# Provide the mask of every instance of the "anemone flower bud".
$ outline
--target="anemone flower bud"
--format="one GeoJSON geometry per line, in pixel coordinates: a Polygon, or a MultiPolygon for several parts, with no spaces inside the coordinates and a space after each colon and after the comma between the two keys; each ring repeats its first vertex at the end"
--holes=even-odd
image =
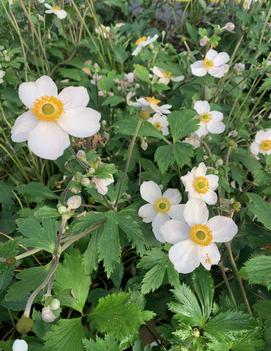
{"type": "Polygon", "coordinates": [[[81,196],[77,195],[73,195],[75,196],[72,196],[68,199],[67,204],[69,210],[73,210],[78,209],[81,205],[82,201],[81,196]]]}

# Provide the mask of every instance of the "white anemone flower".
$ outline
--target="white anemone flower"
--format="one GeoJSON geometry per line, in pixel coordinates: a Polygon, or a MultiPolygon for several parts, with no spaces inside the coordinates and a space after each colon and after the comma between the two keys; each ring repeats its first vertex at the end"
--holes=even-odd
{"type": "Polygon", "coordinates": [[[49,76],[43,76],[33,82],[22,83],[19,87],[19,97],[22,102],[29,110],[18,117],[11,131],[11,137],[14,142],[22,142],[27,141],[29,149],[38,156],[45,159],[55,160],[63,154],[65,150],[70,144],[69,135],[81,138],[92,136],[98,132],[100,128],[100,113],[91,108],[86,107],[89,101],[89,96],[85,87],[70,87],[64,88],[58,95],[57,86],[49,76]]]}
{"type": "Polygon", "coordinates": [[[108,186],[114,182],[114,179],[112,175],[110,177],[106,178],[102,179],[104,178],[93,177],[92,180],[98,192],[103,195],[106,195],[108,191],[108,186]]]}
{"type": "Polygon", "coordinates": [[[12,347],[12,351],[28,351],[28,346],[27,342],[21,339],[16,339],[13,344],[12,347]]]}
{"type": "Polygon", "coordinates": [[[183,213],[184,221],[172,219],[163,224],[161,228],[161,232],[165,241],[174,245],[169,249],[169,258],[177,272],[186,274],[192,272],[201,264],[209,271],[213,264],[217,264],[220,260],[220,253],[215,243],[221,243],[231,241],[238,231],[238,227],[232,219],[224,216],[216,216],[208,220],[209,212],[206,204],[201,199],[191,199],[185,205],[183,213]]]}
{"type": "Polygon", "coordinates": [[[140,191],[141,197],[149,203],[144,205],[139,208],[138,215],[142,218],[143,222],[148,223],[152,223],[152,229],[155,236],[157,240],[161,242],[166,242],[162,235],[160,231],[161,226],[168,220],[172,218],[183,220],[182,214],[184,205],[180,204],[181,200],[181,195],[178,189],[168,189],[162,194],[160,187],[155,182],[151,181],[144,181],[140,187],[140,191]]]}
{"type": "Polygon", "coordinates": [[[198,167],[195,167],[189,172],[184,176],[180,177],[183,183],[188,194],[189,199],[194,199],[192,198],[200,199],[207,203],[207,204],[212,205],[216,204],[217,200],[217,195],[215,192],[218,186],[219,177],[217,175],[211,174],[206,175],[207,171],[207,168],[203,162],[201,162],[198,167]]]}
{"type": "Polygon", "coordinates": [[[136,102],[132,102],[131,99],[134,95],[133,93],[128,93],[127,96],[127,104],[134,107],[139,108],[142,110],[142,117],[149,118],[151,113],[157,113],[161,115],[165,115],[170,113],[171,111],[170,110],[172,106],[168,104],[165,104],[160,106],[160,100],[152,96],[153,97],[142,97],[136,100],[136,102]]]}
{"type": "Polygon", "coordinates": [[[48,10],[45,11],[45,13],[50,14],[55,14],[60,20],[61,18],[61,20],[66,18],[67,14],[67,12],[60,7],[56,5],[54,6],[48,5],[50,4],[45,3],[45,5],[44,5],[48,10]]]}
{"type": "Polygon", "coordinates": [[[225,124],[222,122],[223,118],[223,113],[222,113],[218,111],[210,111],[210,104],[206,101],[196,101],[194,105],[194,108],[197,113],[200,120],[200,125],[199,129],[194,133],[199,136],[199,137],[207,135],[208,133],[219,134],[224,132],[225,128],[225,124]]]}
{"type": "Polygon", "coordinates": [[[152,117],[148,119],[148,123],[149,122],[154,126],[165,136],[169,135],[169,127],[168,129],[169,124],[167,118],[167,116],[158,114],[159,113],[155,113],[152,117]]]}
{"type": "Polygon", "coordinates": [[[143,36],[137,39],[135,43],[136,47],[133,51],[132,54],[133,56],[137,56],[143,48],[151,44],[157,40],[159,36],[160,35],[155,34],[153,37],[147,36],[143,36]]]}
{"type": "Polygon", "coordinates": [[[209,49],[211,50],[208,50],[204,59],[204,60],[197,61],[191,65],[191,70],[193,75],[195,76],[202,77],[206,75],[207,73],[214,77],[219,78],[223,77],[228,71],[230,66],[226,63],[231,59],[227,53],[223,52],[219,53],[213,49],[209,49]]]}
{"type": "Polygon", "coordinates": [[[266,129],[268,130],[261,130],[257,132],[255,138],[250,147],[250,151],[257,157],[258,154],[260,153],[264,155],[270,155],[271,153],[271,129],[266,129]]]}
{"type": "Polygon", "coordinates": [[[171,72],[165,70],[157,67],[158,66],[154,66],[152,70],[153,74],[158,78],[158,83],[161,83],[166,85],[170,83],[170,81],[176,82],[180,82],[184,80],[184,76],[183,75],[177,76],[173,76],[171,72]]]}

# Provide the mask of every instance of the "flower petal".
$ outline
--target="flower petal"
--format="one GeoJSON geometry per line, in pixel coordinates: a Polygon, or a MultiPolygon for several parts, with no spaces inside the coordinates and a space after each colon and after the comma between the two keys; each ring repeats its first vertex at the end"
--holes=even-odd
{"type": "Polygon", "coordinates": [[[220,66],[226,64],[230,59],[229,55],[225,52],[220,52],[222,53],[218,53],[214,58],[213,61],[215,66],[220,66]]]}
{"type": "Polygon", "coordinates": [[[38,123],[36,127],[29,133],[28,138],[28,146],[31,151],[38,156],[42,158],[51,160],[55,160],[62,155],[67,147],[69,147],[70,143],[68,134],[63,131],[56,123],[48,122],[42,122],[44,121],[38,123]]]}
{"type": "Polygon", "coordinates": [[[200,137],[204,136],[208,134],[207,126],[204,122],[204,124],[200,124],[200,125],[199,129],[194,133],[199,137],[200,137]]]}
{"type": "Polygon", "coordinates": [[[229,69],[229,65],[226,64],[226,65],[210,68],[208,71],[208,73],[214,77],[219,78],[223,77],[228,71],[229,69]]]}
{"type": "Polygon", "coordinates": [[[191,71],[194,76],[202,77],[206,75],[207,74],[207,70],[203,65],[203,61],[196,61],[195,63],[191,64],[191,71]]]}
{"type": "Polygon", "coordinates": [[[156,213],[152,205],[150,204],[145,204],[139,208],[138,215],[142,218],[143,222],[148,223],[152,222],[154,218],[156,215],[156,213]]]}
{"type": "Polygon", "coordinates": [[[180,241],[187,240],[189,237],[189,226],[186,224],[182,222],[177,220],[172,219],[167,221],[161,226],[160,230],[165,241],[169,243],[174,244],[180,241]]]}
{"type": "Polygon", "coordinates": [[[184,206],[186,205],[182,204],[177,204],[179,205],[172,205],[170,209],[167,213],[172,219],[175,219],[185,223],[185,221],[183,216],[184,206]]]}
{"type": "Polygon", "coordinates": [[[89,96],[86,88],[82,87],[67,87],[62,90],[58,96],[59,99],[63,102],[65,111],[70,109],[86,107],[89,101],[89,96]]]}
{"type": "Polygon", "coordinates": [[[142,199],[152,204],[159,198],[162,196],[161,190],[160,188],[155,182],[151,181],[145,181],[141,184],[140,188],[140,192],[142,199]]]}
{"type": "Polygon", "coordinates": [[[200,249],[200,256],[201,264],[208,270],[210,270],[211,266],[219,263],[220,259],[221,256],[216,244],[214,243],[209,244],[211,245],[206,246],[202,246],[200,249]]]}
{"type": "Polygon", "coordinates": [[[184,218],[187,223],[191,226],[197,224],[206,224],[208,220],[209,213],[208,209],[206,205],[202,200],[198,199],[190,199],[186,204],[184,210],[184,218]]]}
{"type": "Polygon", "coordinates": [[[210,190],[205,194],[201,194],[201,199],[209,205],[213,205],[216,204],[217,200],[217,195],[214,191],[210,190]]]}
{"type": "Polygon", "coordinates": [[[179,190],[178,189],[174,189],[170,188],[164,192],[162,196],[170,200],[171,204],[179,204],[181,201],[181,195],[179,190]]]}
{"type": "Polygon", "coordinates": [[[76,109],[71,109],[66,111],[60,118],[57,122],[64,131],[69,134],[73,136],[82,138],[91,136],[95,134],[99,131],[100,127],[99,121],[101,117],[99,112],[91,108],[78,108],[76,109]]]}
{"type": "Polygon", "coordinates": [[[152,223],[152,229],[155,236],[157,240],[161,242],[165,242],[165,240],[161,232],[161,228],[163,225],[165,223],[170,219],[168,215],[166,214],[158,213],[155,217],[152,223]]]}
{"type": "Polygon", "coordinates": [[[15,142],[21,142],[26,141],[31,130],[39,123],[38,121],[32,113],[31,111],[27,111],[21,115],[17,118],[14,125],[11,130],[11,139],[15,142]]]}
{"type": "Polygon", "coordinates": [[[259,144],[255,142],[253,142],[250,146],[250,150],[252,154],[257,155],[258,155],[259,151],[259,144]]]}
{"type": "Polygon", "coordinates": [[[212,60],[213,61],[218,54],[219,53],[215,50],[211,49],[207,51],[205,58],[209,60],[212,60]]]}
{"type": "Polygon", "coordinates": [[[170,248],[169,253],[169,258],[170,260],[173,264],[176,271],[184,274],[189,273],[195,270],[200,264],[200,259],[199,254],[198,245],[194,244],[191,240],[185,240],[175,244],[170,248]]]}
{"type": "Polygon", "coordinates": [[[198,100],[200,101],[196,101],[194,105],[194,108],[198,114],[201,114],[206,113],[210,111],[210,106],[208,102],[209,101],[203,100],[198,100]]]}
{"type": "Polygon", "coordinates": [[[231,241],[233,237],[237,234],[238,230],[238,228],[234,221],[230,218],[223,216],[215,216],[208,221],[207,225],[209,226],[213,233],[213,241],[216,242],[227,242],[231,241]]]}
{"type": "Polygon", "coordinates": [[[225,129],[225,124],[223,122],[219,122],[213,121],[211,120],[207,125],[207,129],[210,133],[217,134],[223,133],[225,129]]]}
{"type": "Polygon", "coordinates": [[[218,186],[219,177],[217,175],[209,174],[211,175],[206,175],[206,177],[208,180],[210,189],[212,190],[216,190],[218,186]]]}
{"type": "Polygon", "coordinates": [[[206,175],[207,169],[206,164],[205,166],[204,162],[202,162],[198,165],[199,166],[195,168],[195,177],[204,176],[206,175]]]}
{"type": "Polygon", "coordinates": [[[212,116],[212,120],[218,122],[218,121],[222,121],[223,119],[223,113],[222,113],[218,111],[212,111],[210,112],[212,116]]]}

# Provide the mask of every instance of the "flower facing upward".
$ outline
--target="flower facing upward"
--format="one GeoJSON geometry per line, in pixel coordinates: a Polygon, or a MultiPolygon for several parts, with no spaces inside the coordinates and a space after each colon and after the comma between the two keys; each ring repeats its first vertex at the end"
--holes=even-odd
{"type": "Polygon", "coordinates": [[[270,155],[271,153],[271,129],[267,129],[266,131],[262,130],[258,131],[256,134],[254,142],[253,141],[250,147],[251,152],[256,156],[260,153],[266,155],[270,155]]]}
{"type": "Polygon", "coordinates": [[[169,131],[168,127],[169,123],[168,124],[167,116],[161,115],[157,113],[152,116],[154,117],[149,118],[148,121],[149,122],[153,125],[165,136],[169,135],[169,131]]]}
{"type": "Polygon", "coordinates": [[[146,181],[141,184],[140,191],[141,197],[149,203],[139,208],[138,215],[142,218],[145,223],[152,223],[152,229],[155,236],[157,240],[161,242],[165,241],[161,234],[160,229],[161,225],[171,218],[182,219],[182,213],[184,205],[180,204],[181,199],[181,195],[178,189],[168,189],[162,194],[160,187],[156,183],[152,181],[146,181]]]}
{"type": "Polygon", "coordinates": [[[18,117],[11,131],[11,137],[14,142],[19,142],[28,141],[28,146],[31,151],[38,156],[45,159],[55,160],[62,155],[66,148],[70,146],[69,134],[73,136],[82,138],[91,136],[97,133],[100,128],[100,113],[93,109],[86,107],[89,101],[89,97],[87,91],[84,87],[70,87],[64,88],[58,95],[57,87],[51,78],[47,76],[43,76],[34,82],[22,83],[19,87],[19,95],[20,99],[29,110],[18,117]]]}
{"type": "Polygon", "coordinates": [[[169,258],[178,273],[189,273],[196,269],[201,263],[208,271],[213,264],[218,264],[220,257],[220,253],[215,243],[229,242],[237,234],[238,228],[234,221],[230,218],[222,216],[216,216],[208,220],[209,212],[206,204],[201,199],[190,199],[185,206],[183,213],[184,221],[172,219],[163,224],[161,228],[161,232],[163,237],[166,242],[173,244],[169,251],[169,258]]]}
{"type": "Polygon", "coordinates": [[[28,343],[27,345],[26,341],[20,339],[16,339],[13,344],[12,347],[12,351],[28,351],[28,343]]]}
{"type": "Polygon", "coordinates": [[[132,54],[133,56],[137,56],[143,48],[151,44],[155,41],[156,41],[159,36],[157,34],[152,37],[148,36],[143,36],[139,38],[135,41],[136,48],[133,50],[132,54]]]}
{"type": "Polygon", "coordinates": [[[210,106],[208,102],[206,101],[196,101],[194,105],[194,108],[198,115],[200,121],[200,125],[199,129],[194,133],[200,137],[208,134],[208,132],[215,134],[219,134],[225,131],[225,126],[223,122],[222,123],[223,117],[223,113],[222,113],[218,111],[210,111],[210,106]]]}
{"type": "Polygon", "coordinates": [[[184,76],[183,75],[179,76],[172,76],[174,75],[170,72],[157,67],[158,66],[154,66],[152,70],[153,74],[158,78],[158,82],[166,85],[170,83],[170,81],[177,82],[184,80],[184,76]]]}
{"type": "Polygon", "coordinates": [[[193,75],[200,77],[204,76],[208,73],[214,77],[219,78],[223,77],[228,71],[230,66],[226,63],[231,59],[227,53],[223,52],[219,53],[213,49],[209,49],[211,50],[208,50],[204,59],[204,60],[197,61],[191,65],[191,70],[193,75]]]}
{"type": "Polygon", "coordinates": [[[154,96],[142,97],[136,100],[136,102],[131,101],[131,98],[135,95],[132,93],[128,93],[127,96],[127,103],[128,105],[133,107],[140,108],[141,110],[141,117],[148,119],[152,113],[157,113],[161,115],[165,115],[170,113],[171,111],[170,110],[172,106],[168,104],[160,105],[161,101],[155,97],[154,96]]]}
{"type": "Polygon", "coordinates": [[[56,5],[54,6],[52,6],[46,3],[45,6],[48,10],[45,11],[45,13],[50,14],[55,14],[59,19],[63,19],[66,18],[67,14],[67,12],[60,7],[56,5]]]}
{"type": "Polygon", "coordinates": [[[219,178],[218,176],[212,174],[206,175],[207,168],[203,162],[199,164],[199,166],[194,168],[184,176],[181,179],[185,187],[185,189],[188,193],[189,199],[195,198],[200,199],[207,203],[207,204],[212,205],[217,202],[217,195],[215,192],[218,186],[218,182],[219,178]]]}

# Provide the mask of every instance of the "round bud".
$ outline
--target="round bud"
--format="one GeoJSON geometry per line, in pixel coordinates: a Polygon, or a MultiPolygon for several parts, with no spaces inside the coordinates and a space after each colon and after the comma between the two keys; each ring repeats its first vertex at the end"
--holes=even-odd
{"type": "Polygon", "coordinates": [[[81,159],[85,158],[86,155],[84,150],[78,150],[77,155],[78,158],[81,159]]]}
{"type": "Polygon", "coordinates": [[[16,339],[13,344],[12,347],[12,351],[28,351],[28,345],[26,341],[20,339],[16,339]]]}
{"type": "Polygon", "coordinates": [[[204,36],[206,37],[201,38],[199,42],[199,43],[201,47],[205,47],[208,43],[209,41],[208,37],[204,36]]]}
{"type": "Polygon", "coordinates": [[[31,318],[29,317],[22,316],[17,322],[16,327],[17,331],[21,334],[25,334],[29,333],[32,329],[33,325],[33,322],[31,318]]]}
{"type": "Polygon", "coordinates": [[[90,183],[90,179],[87,177],[83,177],[81,183],[83,186],[88,186],[90,183]]]}
{"type": "Polygon", "coordinates": [[[61,205],[59,206],[58,207],[58,211],[61,215],[66,213],[68,210],[65,206],[61,205]]]}
{"type": "Polygon", "coordinates": [[[196,336],[196,338],[200,337],[200,331],[196,328],[194,328],[193,331],[193,333],[192,333],[195,338],[196,336]]]}
{"type": "Polygon", "coordinates": [[[230,32],[234,31],[235,27],[235,24],[231,22],[228,22],[224,27],[224,29],[230,32]]]}
{"type": "Polygon", "coordinates": [[[81,205],[82,201],[81,196],[77,195],[73,195],[75,196],[72,196],[68,199],[67,204],[69,210],[73,210],[78,209],[81,205]]]}
{"type": "Polygon", "coordinates": [[[56,317],[52,311],[49,307],[43,307],[41,317],[44,322],[49,323],[53,323],[56,318],[56,317]]]}
{"type": "Polygon", "coordinates": [[[51,301],[50,306],[51,310],[56,310],[60,308],[60,301],[57,299],[55,298],[51,301]]]}
{"type": "Polygon", "coordinates": [[[8,257],[7,259],[6,257],[5,265],[9,267],[9,266],[13,266],[16,262],[16,258],[14,257],[8,257]]]}

